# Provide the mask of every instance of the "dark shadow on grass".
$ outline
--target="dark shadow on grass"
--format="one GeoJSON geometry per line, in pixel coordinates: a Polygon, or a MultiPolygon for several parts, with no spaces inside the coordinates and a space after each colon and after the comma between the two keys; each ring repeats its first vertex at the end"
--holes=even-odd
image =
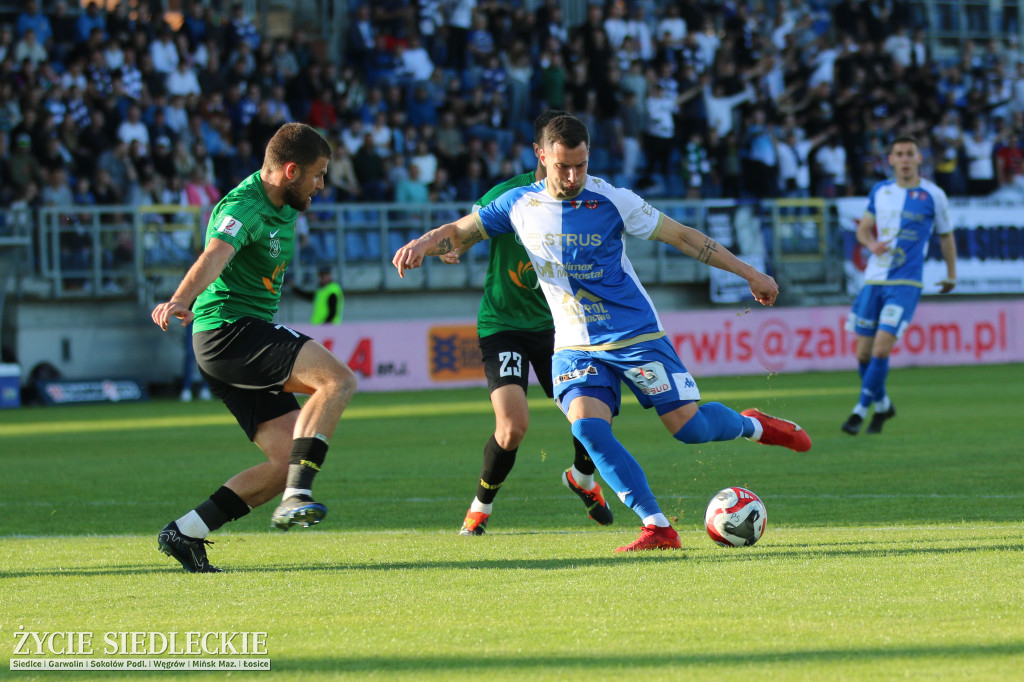
{"type": "MultiPolygon", "coordinates": [[[[550,655],[505,655],[499,656],[454,654],[449,656],[421,655],[398,656],[394,655],[290,659],[274,657],[271,650],[271,673],[340,673],[376,675],[384,673],[460,674],[477,673],[482,680],[497,674],[504,679],[515,679],[527,675],[549,676],[557,671],[598,673],[599,678],[613,672],[653,668],[660,675],[671,676],[673,669],[698,668],[717,666],[740,670],[752,665],[873,663],[878,661],[986,659],[1019,656],[1024,649],[1024,642],[1003,644],[977,645],[869,647],[837,650],[815,649],[795,651],[747,652],[735,649],[719,652],[674,654],[645,652],[640,657],[634,652],[578,655],[553,651],[550,655]]],[[[133,673],[108,671],[89,671],[89,679],[123,679],[133,673]]],[[[208,672],[197,672],[201,676],[209,676],[208,672]]]]}
{"type": "MultiPolygon", "coordinates": [[[[383,562],[378,564],[356,563],[332,563],[278,564],[271,566],[247,566],[233,567],[229,564],[220,566],[229,574],[252,573],[316,571],[321,572],[355,572],[409,570],[524,570],[545,571],[620,565],[624,562],[649,562],[656,563],[694,561],[701,564],[724,564],[738,562],[757,562],[782,558],[811,559],[852,557],[857,558],[872,558],[990,552],[1024,552],[1024,542],[964,547],[894,547],[847,549],[833,549],[828,544],[815,548],[767,547],[750,550],[743,548],[728,549],[703,555],[695,559],[684,552],[661,551],[590,557],[543,559],[469,559],[461,561],[413,561],[383,562]]],[[[75,567],[34,571],[0,571],[0,579],[48,576],[66,576],[73,577],[119,575],[138,575],[156,573],[181,573],[180,569],[173,566],[130,566],[108,567],[75,567]]],[[[197,579],[208,579],[206,575],[197,579]]]]}
{"type": "Polygon", "coordinates": [[[581,670],[606,672],[616,669],[695,667],[714,665],[737,667],[758,664],[863,662],[894,659],[957,658],[983,658],[999,656],[1019,656],[1024,648],[1023,642],[1014,644],[938,646],[872,647],[858,649],[755,652],[751,653],[735,650],[718,653],[661,654],[646,652],[641,656],[631,653],[605,655],[497,656],[422,656],[398,657],[393,656],[320,659],[272,659],[272,669],[298,672],[329,671],[348,672],[449,672],[456,673],[477,670],[483,673],[505,674],[518,672],[540,674],[553,669],[577,668],[581,670]]]}
{"type": "MultiPolygon", "coordinates": [[[[349,563],[325,564],[306,564],[232,567],[228,565],[220,565],[228,573],[262,573],[280,571],[371,571],[455,569],[472,570],[550,570],[607,565],[619,565],[622,561],[663,562],[685,561],[688,557],[682,552],[661,551],[604,557],[591,557],[532,560],[501,559],[487,560],[396,562],[373,564],[353,564],[349,563]]],[[[67,576],[71,577],[121,575],[139,575],[151,573],[181,573],[182,569],[175,566],[165,566],[109,567],[75,567],[34,571],[0,571],[0,579],[47,576],[67,576]]]]}

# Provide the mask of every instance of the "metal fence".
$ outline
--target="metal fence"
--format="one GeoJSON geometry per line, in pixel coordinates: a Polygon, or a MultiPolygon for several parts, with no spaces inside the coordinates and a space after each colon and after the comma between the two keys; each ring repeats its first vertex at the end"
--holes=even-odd
{"type": "MultiPolygon", "coordinates": [[[[188,206],[118,206],[43,207],[34,214],[9,212],[5,215],[8,234],[18,234],[31,243],[16,267],[18,296],[56,299],[134,297],[145,303],[170,295],[202,247],[202,235],[210,211],[188,206]]],[[[314,204],[297,223],[296,256],[288,274],[293,283],[312,284],[318,267],[333,267],[345,291],[397,291],[481,288],[487,269],[487,247],[479,244],[463,255],[461,265],[451,266],[432,258],[426,261],[420,275],[400,279],[390,261],[396,249],[429,230],[469,212],[470,205],[457,203],[407,204],[381,203],[314,204]]],[[[758,202],[669,200],[651,201],[662,212],[713,237],[741,256],[755,254],[763,258],[767,269],[790,288],[840,292],[842,284],[842,253],[833,203],[812,199],[758,202]]],[[[627,253],[642,281],[653,284],[695,284],[709,281],[709,267],[660,242],[626,239],[627,253]]]]}

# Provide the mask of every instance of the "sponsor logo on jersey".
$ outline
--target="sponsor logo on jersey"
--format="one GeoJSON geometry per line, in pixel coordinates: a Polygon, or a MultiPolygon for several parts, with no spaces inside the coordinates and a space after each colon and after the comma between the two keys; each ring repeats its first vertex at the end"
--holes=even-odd
{"type": "Polygon", "coordinates": [[[540,284],[532,263],[519,261],[516,271],[508,270],[510,278],[515,286],[526,289],[536,289],[540,284]],[[532,279],[532,284],[529,283],[532,279]]]}
{"type": "Polygon", "coordinates": [[[271,238],[269,248],[269,254],[271,258],[277,258],[281,252],[281,248],[280,239],[271,238]]]}
{"type": "Polygon", "coordinates": [[[589,246],[593,247],[600,246],[602,242],[602,234],[584,234],[553,232],[542,233],[538,232],[531,232],[525,236],[525,247],[532,249],[542,246],[583,247],[589,246]]]}
{"type": "Polygon", "coordinates": [[[629,369],[625,373],[627,378],[635,384],[644,395],[655,395],[666,392],[672,389],[672,385],[667,376],[663,364],[659,362],[653,362],[629,369]]]}
{"type": "Polygon", "coordinates": [[[216,231],[232,237],[236,236],[243,226],[243,224],[236,218],[229,216],[225,216],[216,231]]]}
{"type": "Polygon", "coordinates": [[[593,209],[597,208],[599,202],[595,199],[589,199],[584,201],[584,205],[589,209],[593,209]]]}
{"type": "Polygon", "coordinates": [[[540,206],[541,202],[537,198],[531,197],[527,203],[527,208],[535,208],[540,206]]]}
{"type": "Polygon", "coordinates": [[[554,385],[557,386],[565,382],[575,380],[587,375],[596,375],[597,371],[595,367],[589,365],[588,367],[576,369],[564,374],[558,375],[554,381],[554,385]]]}

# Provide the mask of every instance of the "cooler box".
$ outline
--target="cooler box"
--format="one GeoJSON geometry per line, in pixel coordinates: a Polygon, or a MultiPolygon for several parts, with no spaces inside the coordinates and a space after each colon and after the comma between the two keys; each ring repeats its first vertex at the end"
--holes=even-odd
{"type": "Polygon", "coordinates": [[[15,408],[20,407],[20,366],[16,364],[0,364],[0,409],[7,408],[15,408]]]}

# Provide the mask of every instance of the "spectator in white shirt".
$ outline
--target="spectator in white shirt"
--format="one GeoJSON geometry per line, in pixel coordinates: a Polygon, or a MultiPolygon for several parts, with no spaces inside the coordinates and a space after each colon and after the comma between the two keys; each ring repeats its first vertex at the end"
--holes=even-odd
{"type": "Polygon", "coordinates": [[[704,100],[708,126],[716,129],[720,138],[724,138],[733,128],[733,116],[735,107],[742,103],[752,99],[755,93],[753,87],[748,83],[743,92],[730,96],[724,96],[724,86],[718,81],[712,85],[709,81],[704,87],[704,100]]]}
{"type": "Polygon", "coordinates": [[[893,61],[900,64],[904,67],[911,67],[913,60],[913,43],[911,39],[907,34],[907,29],[903,26],[898,26],[893,34],[888,37],[884,43],[883,52],[891,57],[893,61]]]}
{"type": "Polygon", "coordinates": [[[178,49],[173,40],[171,32],[164,28],[159,31],[157,38],[150,45],[150,54],[152,58],[154,70],[160,73],[169,74],[173,72],[176,68],[180,59],[178,49]]]}
{"type": "Polygon", "coordinates": [[[626,8],[624,0],[613,0],[609,3],[608,10],[608,15],[603,24],[608,40],[609,46],[614,50],[618,49],[621,45],[624,38],[628,32],[626,17],[626,8]]]}
{"type": "Polygon", "coordinates": [[[970,196],[987,196],[996,190],[996,184],[994,166],[994,155],[995,141],[994,136],[989,133],[985,119],[979,116],[974,123],[972,134],[964,137],[963,144],[964,152],[967,158],[967,191],[970,196]]]}
{"type": "Polygon", "coordinates": [[[133,104],[128,108],[127,117],[119,126],[117,132],[117,139],[125,143],[126,146],[130,147],[132,141],[138,141],[140,146],[140,151],[143,155],[148,154],[149,144],[150,144],[148,128],[141,119],[141,111],[139,106],[133,104]]]}
{"type": "Polygon", "coordinates": [[[167,76],[166,81],[166,89],[168,94],[172,96],[177,95],[187,96],[190,95],[201,95],[201,90],[200,85],[196,74],[186,60],[180,60],[174,71],[167,76]]]}
{"type": "MultiPolygon", "coordinates": [[[[429,79],[434,70],[434,65],[427,51],[422,45],[419,37],[413,36],[410,40],[408,48],[399,47],[398,52],[403,71],[410,77],[413,82],[425,81],[429,79]]],[[[430,175],[420,177],[434,177],[430,175]]]]}
{"type": "Polygon", "coordinates": [[[838,135],[831,135],[828,141],[814,154],[814,159],[820,171],[817,196],[832,198],[847,195],[847,158],[846,151],[840,142],[838,135]]]}
{"type": "Polygon", "coordinates": [[[665,10],[665,15],[657,24],[656,29],[656,33],[661,39],[663,46],[677,52],[682,46],[687,33],[687,25],[685,20],[681,16],[679,6],[673,2],[668,4],[665,10]]]}

